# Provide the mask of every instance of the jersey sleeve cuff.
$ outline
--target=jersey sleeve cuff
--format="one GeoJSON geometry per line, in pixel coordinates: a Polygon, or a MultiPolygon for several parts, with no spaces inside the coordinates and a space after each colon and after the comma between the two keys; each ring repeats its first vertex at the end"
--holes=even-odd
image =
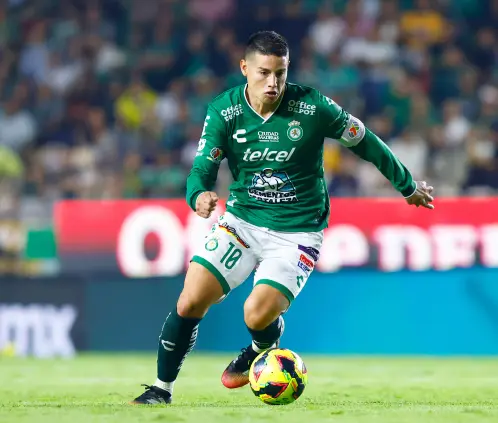
{"type": "Polygon", "coordinates": [[[199,191],[192,196],[189,204],[191,209],[195,212],[196,210],[196,202],[198,197],[202,192],[203,191],[199,191]]]}
{"type": "Polygon", "coordinates": [[[417,185],[415,181],[412,181],[411,185],[407,188],[400,192],[406,198],[412,197],[411,196],[415,193],[417,189],[417,185]]]}

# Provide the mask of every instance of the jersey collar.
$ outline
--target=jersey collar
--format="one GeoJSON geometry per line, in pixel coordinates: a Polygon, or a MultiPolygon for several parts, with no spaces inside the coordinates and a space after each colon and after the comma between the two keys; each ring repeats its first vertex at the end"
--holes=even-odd
{"type": "Polygon", "coordinates": [[[280,98],[280,99],[275,109],[266,119],[262,117],[259,113],[258,114],[250,104],[247,98],[247,90],[248,84],[246,83],[243,90],[243,96],[245,101],[247,105],[252,111],[253,113],[261,119],[263,124],[265,123],[276,113],[280,106],[287,91],[287,82],[285,85],[284,91],[280,98]]]}

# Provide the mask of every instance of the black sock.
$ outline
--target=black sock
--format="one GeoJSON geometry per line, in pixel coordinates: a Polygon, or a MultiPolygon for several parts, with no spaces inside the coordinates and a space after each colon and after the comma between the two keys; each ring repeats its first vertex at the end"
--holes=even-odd
{"type": "Polygon", "coordinates": [[[253,341],[257,348],[261,350],[265,350],[269,348],[279,339],[283,332],[284,326],[283,317],[279,316],[278,318],[264,329],[262,330],[254,330],[248,327],[248,329],[252,337],[253,341]]]}
{"type": "Polygon", "coordinates": [[[164,382],[173,382],[177,377],[184,360],[194,347],[197,338],[198,328],[201,318],[186,318],[179,316],[175,308],[168,316],[162,328],[158,346],[157,367],[157,378],[164,382]]]}

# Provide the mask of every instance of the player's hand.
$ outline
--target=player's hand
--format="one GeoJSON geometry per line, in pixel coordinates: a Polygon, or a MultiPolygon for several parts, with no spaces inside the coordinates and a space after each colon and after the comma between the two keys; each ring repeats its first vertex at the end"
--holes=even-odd
{"type": "Polygon", "coordinates": [[[196,202],[196,213],[201,217],[206,218],[210,217],[210,216],[215,209],[218,201],[218,195],[214,192],[207,191],[202,193],[197,197],[196,202]]]}
{"type": "Polygon", "coordinates": [[[434,209],[434,205],[431,204],[434,199],[431,194],[433,190],[433,186],[428,186],[425,181],[416,182],[417,186],[416,191],[409,197],[405,199],[409,205],[414,205],[417,207],[421,206],[430,209],[434,209]]]}

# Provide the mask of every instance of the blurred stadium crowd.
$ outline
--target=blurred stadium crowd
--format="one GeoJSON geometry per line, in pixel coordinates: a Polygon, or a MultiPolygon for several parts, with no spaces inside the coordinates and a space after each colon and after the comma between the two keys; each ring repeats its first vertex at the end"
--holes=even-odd
{"type": "MultiPolygon", "coordinates": [[[[437,187],[437,195],[475,195],[498,191],[498,80],[497,55],[498,1],[490,0],[12,0],[0,2],[0,212],[36,214],[60,198],[120,198],[181,197],[200,134],[208,102],[221,91],[244,81],[238,67],[247,37],[256,30],[273,29],[287,37],[291,46],[291,67],[289,81],[317,87],[363,121],[383,138],[418,178],[425,178],[437,187]]],[[[363,164],[331,140],[326,140],[325,163],[331,196],[396,195],[372,166],[363,164]]],[[[218,190],[222,196],[231,180],[226,166],[221,167],[218,190]]]]}

